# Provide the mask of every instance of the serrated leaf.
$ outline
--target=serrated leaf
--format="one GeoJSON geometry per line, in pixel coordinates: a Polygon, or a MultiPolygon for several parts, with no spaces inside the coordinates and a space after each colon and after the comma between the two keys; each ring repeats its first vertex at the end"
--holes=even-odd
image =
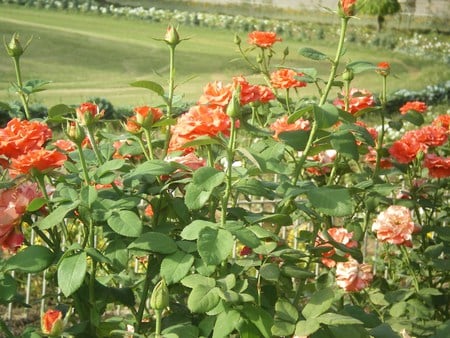
{"type": "Polygon", "coordinates": [[[240,313],[237,311],[232,309],[232,310],[222,312],[218,316],[215,324],[212,338],[220,338],[225,337],[232,333],[235,328],[237,328],[241,317],[240,313]]]}
{"type": "Polygon", "coordinates": [[[142,80],[140,81],[136,81],[130,84],[131,86],[135,87],[148,89],[154,92],[159,95],[159,96],[164,97],[164,88],[159,84],[155,82],[146,80],[142,80]]]}
{"type": "Polygon", "coordinates": [[[324,187],[308,190],[306,194],[313,207],[327,215],[332,216],[343,216],[351,214],[353,211],[354,205],[350,195],[349,190],[345,188],[335,187],[324,187]]]}
{"type": "Polygon", "coordinates": [[[215,287],[210,288],[210,287],[203,285],[199,285],[194,287],[188,297],[187,304],[189,309],[194,313],[204,313],[214,308],[218,304],[220,300],[219,293],[219,289],[215,287]]]}
{"type": "Polygon", "coordinates": [[[160,273],[165,280],[168,285],[177,283],[185,277],[189,273],[190,269],[194,262],[194,258],[191,254],[185,253],[181,251],[178,251],[164,258],[161,264],[160,273]]]}
{"type": "Polygon", "coordinates": [[[118,234],[128,237],[137,237],[141,235],[143,228],[142,222],[136,213],[129,210],[121,210],[117,211],[113,211],[107,220],[108,225],[110,226],[112,230],[118,234]]]}
{"type": "Polygon", "coordinates": [[[320,323],[327,325],[359,325],[363,324],[361,321],[355,318],[335,313],[326,313],[316,317],[316,320],[320,323]]]}
{"type": "Polygon", "coordinates": [[[203,260],[207,265],[215,265],[219,264],[225,260],[231,253],[233,248],[234,242],[233,237],[230,232],[222,229],[214,229],[207,227],[200,231],[197,245],[199,254],[203,260]]]}
{"type": "Polygon", "coordinates": [[[172,238],[165,234],[157,232],[146,232],[133,241],[128,247],[130,249],[143,250],[143,251],[160,253],[165,254],[171,254],[177,251],[177,246],[175,242],[172,238]]]}
{"type": "Polygon", "coordinates": [[[75,209],[80,203],[80,201],[78,200],[72,203],[68,204],[60,205],[44,218],[36,222],[36,226],[41,230],[46,230],[51,228],[62,222],[68,213],[75,209]]]}
{"type": "Polygon", "coordinates": [[[373,70],[377,69],[377,66],[374,64],[370,62],[364,61],[354,61],[356,62],[352,62],[346,65],[346,69],[348,69],[352,70],[354,74],[356,74],[369,70],[373,71],[373,70]]]}
{"type": "Polygon", "coordinates": [[[309,336],[314,333],[318,330],[320,329],[320,323],[314,318],[310,318],[306,320],[301,320],[297,322],[295,329],[295,336],[309,336]]]}
{"type": "Polygon", "coordinates": [[[12,271],[10,270],[20,271],[28,273],[37,273],[42,271],[49,267],[53,261],[55,257],[53,252],[46,247],[38,245],[32,245],[17,253],[5,262],[4,271],[12,271]]]}
{"type": "Polygon", "coordinates": [[[85,252],[80,252],[70,256],[65,256],[61,261],[58,267],[57,275],[58,277],[58,285],[63,293],[67,297],[73,293],[80,288],[84,280],[87,268],[87,263],[86,259],[87,257],[85,252]]]}
{"type": "Polygon", "coordinates": [[[195,220],[192,222],[183,229],[180,235],[183,239],[188,240],[197,240],[199,236],[200,231],[205,228],[208,227],[213,229],[218,228],[218,224],[207,221],[201,220],[195,220]]]}
{"type": "Polygon", "coordinates": [[[334,291],[330,288],[325,288],[314,293],[309,302],[305,306],[302,311],[302,315],[307,319],[312,318],[316,318],[328,310],[331,306],[334,300],[334,291]]]}
{"type": "Polygon", "coordinates": [[[305,48],[301,48],[299,51],[299,54],[310,59],[315,60],[323,60],[328,59],[328,56],[325,54],[312,48],[306,47],[305,48]]]}

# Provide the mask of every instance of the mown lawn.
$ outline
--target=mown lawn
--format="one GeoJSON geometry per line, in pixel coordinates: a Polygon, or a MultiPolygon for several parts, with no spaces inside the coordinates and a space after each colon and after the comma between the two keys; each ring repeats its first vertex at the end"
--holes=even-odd
{"type": "MultiPolygon", "coordinates": [[[[155,96],[143,89],[129,87],[131,82],[144,79],[166,84],[168,69],[168,49],[164,42],[154,40],[164,36],[168,22],[153,23],[132,19],[67,12],[33,9],[0,4],[0,30],[7,41],[17,31],[24,42],[32,35],[34,39],[22,59],[22,68],[25,79],[43,79],[52,81],[47,91],[37,94],[36,101],[49,106],[60,103],[77,104],[91,97],[105,97],[116,106],[157,104],[155,96]]],[[[179,26],[181,38],[190,38],[178,45],[176,58],[178,94],[184,94],[187,101],[195,101],[200,95],[203,87],[207,82],[218,80],[229,82],[234,75],[246,75],[253,81],[247,67],[238,59],[239,55],[233,42],[234,32],[198,27],[179,26]]],[[[374,48],[365,48],[349,45],[344,60],[348,62],[362,60],[374,62],[389,61],[396,76],[390,79],[389,92],[401,88],[421,89],[427,85],[448,80],[450,73],[446,65],[374,48]]],[[[302,47],[313,47],[331,55],[334,50],[333,41],[318,41],[313,43],[285,40],[275,46],[277,52],[272,65],[277,66],[286,45],[290,50],[287,66],[316,67],[325,78],[328,70],[328,64],[308,60],[298,55],[297,50],[302,47]]],[[[14,69],[6,52],[3,48],[0,52],[0,101],[10,101],[15,99],[15,95],[7,90],[11,82],[15,80],[14,69]]],[[[376,92],[380,89],[379,77],[373,73],[364,73],[355,80],[355,86],[364,87],[376,92]]],[[[312,95],[316,92],[312,86],[301,90],[302,94],[312,95]]],[[[246,33],[240,33],[244,44],[246,33]]]]}

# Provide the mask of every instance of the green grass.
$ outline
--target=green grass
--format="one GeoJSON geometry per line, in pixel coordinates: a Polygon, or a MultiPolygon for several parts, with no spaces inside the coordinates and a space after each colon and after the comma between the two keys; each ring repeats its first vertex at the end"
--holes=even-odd
{"type": "MultiPolygon", "coordinates": [[[[24,79],[52,80],[46,91],[37,94],[35,101],[49,106],[60,103],[77,104],[91,97],[98,96],[107,98],[116,106],[151,104],[161,104],[150,91],[129,86],[135,80],[151,80],[166,85],[168,72],[168,48],[164,43],[153,38],[163,38],[168,22],[153,23],[132,19],[34,9],[4,5],[0,5],[0,30],[7,41],[15,31],[19,33],[22,41],[26,41],[32,35],[34,39],[21,60],[24,79]]],[[[206,28],[180,26],[179,31],[182,38],[190,37],[177,47],[176,59],[178,94],[184,94],[188,101],[197,101],[205,84],[215,80],[230,81],[233,75],[246,75],[251,82],[259,80],[252,78],[242,61],[234,61],[239,55],[233,42],[233,32],[206,28]]],[[[390,61],[395,76],[389,80],[389,91],[404,88],[415,90],[446,80],[450,77],[448,66],[434,62],[426,61],[387,51],[349,45],[344,61],[364,60],[373,62],[390,61]]],[[[287,66],[304,67],[315,67],[326,78],[329,66],[324,62],[310,61],[298,55],[297,50],[302,47],[313,47],[331,55],[335,52],[331,41],[319,41],[313,44],[286,40],[274,46],[277,52],[273,65],[278,64],[284,48],[288,45],[291,52],[288,58],[287,66]]],[[[15,78],[12,62],[2,47],[0,51],[0,101],[8,102],[17,98],[7,90],[15,78]]],[[[376,92],[380,90],[380,77],[373,73],[362,73],[353,85],[376,92]]],[[[302,94],[315,95],[314,87],[301,89],[302,94]]],[[[245,44],[245,34],[241,32],[242,39],[245,44]]]]}

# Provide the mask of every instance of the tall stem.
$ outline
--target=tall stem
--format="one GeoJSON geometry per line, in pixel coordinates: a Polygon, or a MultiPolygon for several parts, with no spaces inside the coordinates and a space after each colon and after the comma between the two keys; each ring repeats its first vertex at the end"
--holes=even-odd
{"type": "Polygon", "coordinates": [[[226,188],[224,196],[222,202],[222,207],[221,224],[224,225],[226,221],[226,212],[228,203],[231,195],[232,179],[232,165],[234,157],[235,150],[236,136],[237,132],[235,124],[237,123],[235,117],[230,117],[231,124],[229,141],[227,149],[227,161],[226,184],[226,188]]]}
{"type": "MultiPolygon", "coordinates": [[[[325,104],[334,81],[342,54],[349,17],[342,17],[341,20],[341,27],[340,36],[336,53],[334,60],[331,61],[332,65],[328,81],[319,102],[319,107],[325,104]]],[[[295,173],[294,178],[294,184],[297,184],[300,176],[301,171],[315,139],[318,128],[318,124],[316,120],[314,120],[312,125],[310,134],[305,148],[296,165],[295,173]]]]}
{"type": "Polygon", "coordinates": [[[23,91],[23,83],[21,73],[19,58],[18,57],[14,57],[13,59],[14,63],[17,82],[17,86],[19,87],[18,91],[18,95],[19,95],[22,102],[23,108],[24,106],[25,115],[27,120],[30,120],[31,116],[29,111],[28,102],[28,95],[26,95],[23,91]]]}
{"type": "Polygon", "coordinates": [[[385,112],[386,108],[387,88],[387,76],[383,76],[382,88],[381,99],[380,97],[382,110],[381,111],[381,129],[379,134],[378,137],[376,148],[376,161],[375,168],[373,174],[373,178],[374,178],[378,175],[380,168],[382,153],[384,139],[385,131],[385,112]]]}
{"type": "Polygon", "coordinates": [[[87,125],[89,126],[86,126],[86,134],[91,144],[93,150],[100,165],[104,163],[104,161],[103,157],[95,141],[93,130],[91,125],[87,125]]]}
{"type": "MultiPolygon", "coordinates": [[[[167,103],[167,110],[166,115],[169,119],[173,117],[173,100],[175,85],[174,86],[175,80],[175,46],[170,45],[169,48],[170,53],[169,54],[170,58],[169,65],[169,83],[167,103]]],[[[163,158],[166,157],[169,145],[171,135],[170,131],[170,127],[167,127],[164,149],[163,154],[163,158]]]]}

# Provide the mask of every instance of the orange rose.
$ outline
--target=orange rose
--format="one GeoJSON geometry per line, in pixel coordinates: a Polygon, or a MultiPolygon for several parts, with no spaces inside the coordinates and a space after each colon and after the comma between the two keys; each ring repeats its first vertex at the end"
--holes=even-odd
{"type": "Polygon", "coordinates": [[[204,87],[203,94],[199,99],[198,104],[201,105],[205,105],[225,107],[227,106],[231,99],[233,90],[231,84],[225,85],[220,81],[216,81],[212,83],[209,83],[204,87]]]}
{"type": "MultiPolygon", "coordinates": [[[[348,111],[350,114],[354,114],[363,109],[373,106],[376,103],[373,96],[368,90],[352,88],[349,94],[349,104],[348,111]]],[[[344,100],[345,92],[341,92],[341,97],[335,99],[333,103],[336,106],[341,109],[345,109],[345,104],[344,100]]]]}
{"type": "Polygon", "coordinates": [[[273,136],[274,139],[279,140],[278,135],[282,132],[290,131],[303,130],[309,130],[310,128],[310,122],[301,118],[297,120],[292,123],[288,123],[288,116],[286,115],[278,119],[270,125],[269,129],[275,132],[273,136]]]}
{"type": "Polygon", "coordinates": [[[264,48],[268,48],[272,47],[273,44],[278,41],[282,41],[282,40],[279,36],[278,38],[275,32],[254,31],[248,34],[248,40],[249,44],[254,45],[258,47],[264,48]]]}
{"type": "MultiPolygon", "coordinates": [[[[365,161],[370,165],[371,165],[375,166],[376,164],[377,153],[375,149],[373,147],[369,147],[368,150],[369,150],[367,154],[365,156],[365,161]]],[[[392,162],[388,158],[382,157],[380,160],[380,167],[384,169],[388,169],[393,167],[392,162]]]]}
{"type": "Polygon", "coordinates": [[[432,123],[432,125],[436,126],[440,126],[444,128],[448,134],[449,132],[450,134],[450,115],[448,114],[444,115],[438,115],[432,123]]]}
{"type": "Polygon", "coordinates": [[[255,85],[251,85],[242,75],[237,77],[233,77],[233,88],[240,87],[241,94],[240,95],[240,102],[241,106],[254,102],[260,102],[264,103],[274,99],[275,97],[272,91],[268,88],[264,86],[255,85]]]}
{"type": "Polygon", "coordinates": [[[449,177],[450,175],[450,157],[440,157],[434,154],[426,154],[425,157],[424,162],[424,166],[428,169],[429,173],[429,176],[436,178],[442,178],[449,177]]]}
{"type": "Polygon", "coordinates": [[[201,105],[197,105],[190,108],[188,112],[180,116],[176,124],[172,128],[172,136],[169,145],[169,152],[173,152],[179,150],[188,151],[184,148],[184,144],[197,138],[203,136],[209,136],[213,137],[221,133],[228,137],[231,124],[229,116],[225,113],[221,107],[213,107],[201,105]]]}
{"type": "Polygon", "coordinates": [[[29,173],[32,168],[34,168],[40,171],[44,171],[56,168],[62,166],[67,159],[67,156],[55,150],[52,151],[44,149],[37,149],[29,152],[25,155],[22,155],[16,158],[12,159],[11,164],[11,169],[15,172],[25,174],[29,173]]]}
{"type": "Polygon", "coordinates": [[[291,69],[279,69],[271,74],[271,82],[274,88],[286,89],[290,88],[305,87],[307,83],[296,80],[296,77],[300,77],[304,75],[291,69]]]}
{"type": "Polygon", "coordinates": [[[346,291],[350,292],[359,291],[365,288],[370,284],[373,279],[372,269],[371,265],[365,264],[360,264],[355,260],[351,258],[346,262],[338,262],[336,266],[336,281],[337,285],[346,291]]]}
{"type": "Polygon", "coordinates": [[[22,120],[15,118],[8,122],[6,127],[0,130],[0,155],[3,155],[9,158],[14,158],[27,153],[31,150],[40,148],[45,142],[51,138],[52,132],[50,128],[43,123],[34,121],[22,120]]]}
{"type": "Polygon", "coordinates": [[[372,231],[376,232],[377,239],[383,242],[400,245],[411,241],[415,226],[412,220],[411,213],[409,209],[403,206],[393,205],[378,215],[372,226],[372,231]]]}
{"type": "Polygon", "coordinates": [[[68,152],[72,152],[72,151],[76,150],[76,144],[69,140],[61,139],[56,141],[52,143],[58,148],[63,151],[68,152]]]}
{"type": "Polygon", "coordinates": [[[310,166],[306,168],[307,172],[313,175],[319,176],[327,174],[331,171],[331,165],[335,160],[337,152],[333,149],[329,149],[312,156],[307,157],[308,161],[318,162],[314,166],[310,166]]]}
{"type": "Polygon", "coordinates": [[[61,335],[61,334],[63,330],[63,325],[62,312],[58,310],[54,310],[50,309],[45,312],[41,319],[41,327],[42,333],[47,334],[45,335],[57,336],[61,335]]]}
{"type": "Polygon", "coordinates": [[[426,112],[428,108],[426,104],[424,102],[420,101],[411,101],[406,103],[399,109],[399,110],[402,115],[406,114],[407,112],[411,110],[414,111],[421,113],[425,113],[426,112]]]}

